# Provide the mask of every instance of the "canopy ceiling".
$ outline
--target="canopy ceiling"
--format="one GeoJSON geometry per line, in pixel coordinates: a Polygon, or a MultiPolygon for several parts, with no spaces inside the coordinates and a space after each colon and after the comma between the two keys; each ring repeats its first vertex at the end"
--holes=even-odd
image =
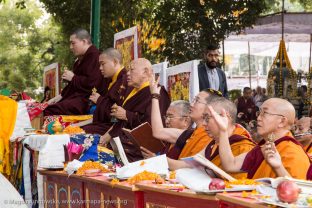
{"type": "MultiPolygon", "coordinates": [[[[269,15],[258,19],[255,24],[252,28],[247,28],[238,35],[236,34],[231,34],[225,41],[239,41],[262,42],[280,42],[282,35],[282,17],[281,13],[276,13],[278,14],[269,15]]],[[[310,34],[312,34],[312,13],[284,13],[284,40],[287,42],[310,42],[310,34]]]]}

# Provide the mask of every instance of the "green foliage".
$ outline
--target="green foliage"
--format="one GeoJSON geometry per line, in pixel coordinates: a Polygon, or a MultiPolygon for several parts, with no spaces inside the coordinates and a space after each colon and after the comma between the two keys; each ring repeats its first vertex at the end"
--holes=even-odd
{"type": "Polygon", "coordinates": [[[242,94],[242,91],[239,89],[232,89],[234,90],[230,90],[228,93],[229,95],[229,99],[234,102],[235,100],[239,98],[242,94]]]}
{"type": "MultiPolygon", "coordinates": [[[[136,1],[122,0],[103,0],[101,11],[101,48],[113,47],[113,34],[119,31],[135,25],[132,22],[146,20],[151,24],[159,21],[160,27],[165,33],[166,43],[164,51],[161,52],[162,60],[168,59],[172,63],[179,63],[201,57],[202,49],[210,42],[216,43],[222,39],[231,32],[238,32],[246,26],[251,26],[255,20],[268,6],[266,3],[274,0],[259,1],[249,0],[234,1],[232,0],[216,0],[212,1],[204,0],[163,0],[159,1],[149,0],[136,1]]],[[[62,31],[65,37],[69,37],[71,31],[78,27],[89,28],[90,22],[90,18],[91,0],[82,1],[70,0],[65,1],[61,0],[39,0],[44,3],[47,11],[52,14],[56,21],[62,25],[62,31]]],[[[156,54],[155,57],[149,56],[153,62],[156,58],[156,54]]]]}
{"type": "Polygon", "coordinates": [[[44,67],[54,61],[55,57],[55,49],[58,41],[62,39],[59,35],[58,27],[54,23],[47,20],[41,20],[43,12],[37,4],[35,0],[31,0],[24,4],[28,8],[26,9],[17,8],[16,5],[19,1],[7,1],[0,6],[0,22],[1,26],[0,41],[1,46],[0,61],[0,85],[11,89],[20,91],[24,90],[30,92],[42,85],[42,75],[44,67]]]}

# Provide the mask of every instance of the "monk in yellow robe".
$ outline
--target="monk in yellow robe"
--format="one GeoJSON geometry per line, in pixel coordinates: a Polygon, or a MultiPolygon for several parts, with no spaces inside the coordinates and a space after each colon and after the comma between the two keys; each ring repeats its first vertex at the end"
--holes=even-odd
{"type": "MultiPolygon", "coordinates": [[[[191,103],[190,112],[190,118],[196,125],[196,129],[189,129],[185,130],[174,128],[166,128],[162,125],[161,120],[157,99],[152,99],[152,128],[154,137],[167,142],[173,144],[173,147],[166,153],[168,158],[176,160],[180,158],[192,156],[196,154],[206,147],[211,140],[212,140],[205,131],[205,130],[202,126],[203,119],[202,117],[203,113],[207,106],[206,98],[210,95],[217,92],[208,89],[202,91],[195,97],[191,103]]],[[[159,88],[156,81],[155,83],[151,82],[150,85],[150,89],[152,94],[158,92],[159,88]]]]}
{"type": "MultiPolygon", "coordinates": [[[[235,104],[228,100],[222,97],[214,96],[209,96],[207,99],[207,104],[213,107],[215,111],[220,112],[224,109],[226,110],[228,117],[228,134],[230,135],[228,139],[231,145],[231,149],[236,156],[242,153],[247,152],[254,148],[255,144],[250,135],[248,131],[241,126],[235,123],[237,111],[235,104]]],[[[222,169],[223,169],[219,155],[219,130],[218,126],[214,120],[212,119],[209,111],[205,110],[203,117],[204,119],[203,126],[205,130],[212,139],[210,143],[199,154],[203,155],[217,166],[222,169]]],[[[169,166],[171,169],[190,168],[191,166],[183,161],[170,161],[169,166]]],[[[235,178],[246,178],[247,174],[245,173],[241,173],[237,174],[230,174],[235,178]]]]}
{"type": "Polygon", "coordinates": [[[304,117],[297,121],[296,125],[295,136],[298,141],[303,145],[304,149],[308,154],[310,157],[311,159],[312,157],[312,134],[306,134],[309,133],[311,130],[311,121],[312,121],[310,117],[304,117]]]}
{"type": "Polygon", "coordinates": [[[11,171],[9,158],[10,150],[9,146],[10,140],[10,138],[13,132],[15,125],[16,118],[17,112],[17,103],[13,100],[7,97],[0,95],[0,173],[4,173],[4,175],[10,175],[11,171]]]}
{"type": "MultiPolygon", "coordinates": [[[[210,96],[207,101],[208,103],[216,112],[221,113],[223,108],[227,112],[228,122],[228,135],[230,135],[228,138],[230,144],[231,150],[235,157],[243,153],[248,152],[256,146],[256,143],[253,141],[249,132],[240,125],[235,123],[235,119],[237,114],[237,109],[234,103],[222,97],[210,96]]],[[[205,129],[210,137],[214,138],[208,145],[205,150],[204,154],[206,158],[212,162],[217,166],[222,169],[223,169],[220,158],[219,153],[219,130],[218,126],[215,121],[211,119],[211,115],[207,108],[204,117],[205,118],[204,123],[205,129]]],[[[232,173],[231,176],[238,179],[247,177],[247,173],[232,173]]]]}
{"type": "Polygon", "coordinates": [[[233,155],[228,138],[228,118],[224,110],[221,115],[214,111],[210,105],[208,108],[213,120],[216,122],[219,128],[219,153],[222,165],[225,171],[233,173],[245,172],[247,173],[247,177],[253,179],[265,177],[282,177],[287,176],[300,179],[304,179],[308,178],[308,173],[310,166],[310,159],[299,142],[295,140],[290,131],[295,119],[295,110],[292,104],[284,99],[276,98],[271,98],[263,103],[260,109],[260,113],[257,119],[257,132],[263,139],[259,144],[250,151],[236,156],[233,155]]]}

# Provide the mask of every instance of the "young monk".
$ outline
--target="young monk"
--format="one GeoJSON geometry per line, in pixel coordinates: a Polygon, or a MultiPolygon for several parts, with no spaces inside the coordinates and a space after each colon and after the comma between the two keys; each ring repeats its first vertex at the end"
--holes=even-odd
{"type": "Polygon", "coordinates": [[[298,141],[296,141],[290,132],[291,127],[294,123],[295,117],[295,110],[291,103],[285,100],[278,98],[271,98],[264,102],[260,109],[260,113],[257,119],[257,132],[263,139],[258,145],[249,152],[234,156],[231,149],[228,138],[228,118],[224,109],[220,116],[212,107],[208,107],[212,117],[218,125],[220,130],[219,134],[220,140],[219,152],[222,165],[225,171],[234,173],[243,172],[247,172],[247,177],[253,179],[267,177],[273,177],[271,178],[287,176],[306,180],[309,167],[310,167],[310,161],[308,156],[298,141]]]}

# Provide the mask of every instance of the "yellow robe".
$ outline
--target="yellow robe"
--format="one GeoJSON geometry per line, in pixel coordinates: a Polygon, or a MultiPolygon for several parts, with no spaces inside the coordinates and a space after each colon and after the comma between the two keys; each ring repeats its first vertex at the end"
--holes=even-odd
{"type": "MultiPolygon", "coordinates": [[[[248,152],[256,146],[256,144],[251,138],[247,130],[237,125],[230,138],[229,137],[231,149],[234,156],[237,156],[243,153],[248,152]],[[235,139],[235,137],[239,137],[241,139],[235,139]],[[232,143],[231,141],[232,138],[232,143]]],[[[212,164],[213,163],[220,168],[223,169],[220,158],[218,148],[212,148],[215,149],[213,150],[211,156],[215,156],[211,159],[212,164]]],[[[247,178],[247,173],[229,173],[231,176],[237,179],[247,178]]],[[[207,148],[210,148],[210,145],[208,145],[207,148]]]]}
{"type": "MultiPolygon", "coordinates": [[[[294,139],[290,133],[289,134],[275,141],[276,148],[280,155],[282,160],[283,165],[288,172],[293,178],[302,179],[306,179],[308,170],[310,166],[310,160],[308,156],[299,142],[294,139]]],[[[250,152],[246,156],[242,169],[248,172],[248,178],[258,179],[257,178],[269,177],[273,178],[277,177],[274,171],[268,163],[264,159],[259,145],[264,145],[264,140],[250,152]]]]}
{"type": "Polygon", "coordinates": [[[10,138],[13,132],[15,124],[17,111],[17,103],[13,100],[7,97],[0,95],[0,172],[5,174],[6,175],[10,175],[11,171],[9,161],[9,153],[10,155],[9,149],[10,151],[9,146],[10,138]]]}
{"type": "Polygon", "coordinates": [[[205,130],[204,127],[197,127],[191,136],[186,142],[186,143],[181,152],[178,159],[192,156],[196,154],[205,148],[210,141],[212,140],[208,135],[205,130]]]}
{"type": "Polygon", "coordinates": [[[304,146],[304,149],[306,152],[310,157],[311,159],[312,157],[312,141],[310,141],[310,143],[308,145],[304,146]]]}

